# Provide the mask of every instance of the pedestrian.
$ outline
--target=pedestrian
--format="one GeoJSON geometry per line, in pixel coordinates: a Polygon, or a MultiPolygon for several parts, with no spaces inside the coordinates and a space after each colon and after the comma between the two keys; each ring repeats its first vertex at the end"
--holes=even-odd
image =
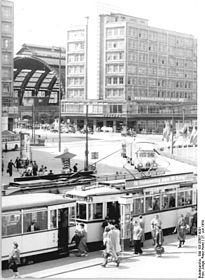
{"type": "Polygon", "coordinates": [[[25,161],[25,167],[26,169],[29,165],[29,161],[28,157],[25,161]]]}
{"type": "Polygon", "coordinates": [[[78,255],[80,256],[81,255],[79,250],[79,246],[81,237],[81,232],[77,229],[76,228],[75,233],[71,240],[71,243],[75,243],[75,247],[78,251],[78,255]]]}
{"type": "Polygon", "coordinates": [[[15,167],[14,163],[12,162],[12,158],[8,164],[7,169],[7,174],[8,172],[10,177],[11,177],[13,173],[13,165],[15,167]]]}
{"type": "Polygon", "coordinates": [[[103,250],[103,255],[104,261],[102,265],[104,268],[107,265],[109,257],[110,258],[112,259],[112,261],[116,262],[117,266],[119,266],[119,259],[114,249],[114,248],[113,244],[111,240],[110,233],[111,230],[109,226],[108,226],[104,228],[106,229],[105,230],[103,234],[103,243],[105,247],[104,252],[103,250]]]}
{"type": "Polygon", "coordinates": [[[191,235],[197,235],[197,213],[196,211],[193,215],[193,217],[191,223],[190,231],[191,235]]]}
{"type": "Polygon", "coordinates": [[[38,166],[35,160],[33,163],[32,172],[33,170],[33,176],[37,176],[38,174],[37,175],[38,170],[38,166]]]}
{"type": "Polygon", "coordinates": [[[137,220],[134,222],[133,233],[134,249],[134,254],[138,254],[137,255],[144,253],[143,252],[141,248],[141,240],[143,232],[143,231],[138,221],[137,220]]]}
{"type": "Polygon", "coordinates": [[[78,164],[76,162],[73,167],[73,171],[76,172],[78,171],[78,166],[77,168],[78,164]]]}
{"type": "Polygon", "coordinates": [[[141,214],[139,217],[139,223],[143,231],[142,234],[141,243],[141,247],[143,247],[143,244],[145,240],[145,236],[144,232],[145,226],[144,220],[141,214]]]}
{"type": "Polygon", "coordinates": [[[4,162],[2,157],[2,174],[3,176],[4,168],[4,162]]]}
{"type": "Polygon", "coordinates": [[[39,170],[39,175],[43,175],[44,167],[42,164],[39,170]]]}
{"type": "Polygon", "coordinates": [[[17,242],[13,242],[13,245],[12,243],[13,248],[9,256],[9,260],[8,261],[9,265],[9,269],[12,269],[14,274],[13,278],[14,277],[15,278],[19,277],[18,266],[20,263],[20,251],[18,247],[18,243],[17,242]]]}
{"type": "Polygon", "coordinates": [[[84,227],[84,225],[82,222],[80,225],[80,235],[81,239],[80,237],[79,247],[78,245],[79,251],[81,256],[86,256],[88,255],[87,240],[87,233],[84,227]]]}
{"type": "Polygon", "coordinates": [[[43,171],[43,175],[48,175],[48,171],[46,166],[45,166],[43,171]]]}
{"type": "Polygon", "coordinates": [[[115,243],[114,248],[116,252],[117,256],[119,256],[121,251],[120,238],[120,231],[119,226],[120,225],[116,224],[115,223],[113,231],[115,234],[115,243]]]}
{"type": "Polygon", "coordinates": [[[176,230],[178,234],[178,238],[179,242],[178,248],[182,248],[180,247],[184,246],[185,241],[186,237],[186,235],[187,225],[184,217],[182,213],[181,216],[178,221],[177,223],[176,230]]]}
{"type": "Polygon", "coordinates": [[[15,165],[17,169],[18,172],[19,170],[19,169],[21,166],[19,157],[17,157],[15,161],[15,165]]]}
{"type": "Polygon", "coordinates": [[[156,254],[157,257],[161,256],[162,253],[164,253],[164,247],[162,247],[164,241],[163,232],[161,228],[161,226],[157,226],[156,233],[156,244],[155,248],[156,254]]]}
{"type": "Polygon", "coordinates": [[[160,226],[161,228],[162,224],[162,223],[160,219],[159,220],[159,215],[156,215],[155,218],[154,217],[151,221],[151,230],[153,242],[153,247],[156,243],[156,234],[157,226],[160,226]]]}

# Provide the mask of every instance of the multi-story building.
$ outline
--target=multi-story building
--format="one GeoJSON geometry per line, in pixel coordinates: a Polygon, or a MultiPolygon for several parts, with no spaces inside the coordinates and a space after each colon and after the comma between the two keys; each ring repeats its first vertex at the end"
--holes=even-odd
{"type": "MultiPolygon", "coordinates": [[[[100,105],[104,101],[103,113],[101,117],[108,121],[112,121],[114,127],[117,123],[127,122],[129,127],[139,130],[145,129],[152,130],[158,128],[162,130],[165,120],[171,119],[173,114],[177,121],[182,121],[185,115],[191,121],[196,119],[197,87],[197,40],[191,35],[170,31],[149,26],[148,20],[116,13],[108,15],[100,15],[98,23],[98,34],[97,38],[99,47],[97,59],[97,66],[94,71],[98,74],[98,87],[96,91],[96,98],[101,100],[100,105]]],[[[86,69],[93,58],[88,56],[86,61],[86,46],[89,50],[90,42],[85,40],[88,36],[89,30],[85,25],[84,29],[69,30],[67,74],[66,78],[67,86],[66,90],[67,94],[67,100],[63,106],[65,116],[66,114],[66,102],[70,104],[70,98],[82,100],[86,100],[86,78],[88,83],[92,83],[86,69]],[[83,54],[83,63],[77,64],[75,58],[83,54]],[[81,94],[77,94],[77,89],[82,82],[81,94]],[[70,38],[71,32],[73,32],[72,41],[70,38]],[[70,45],[74,48],[71,53],[70,45]]],[[[95,113],[90,109],[89,118],[96,120],[95,113]]]]}
{"type": "Polygon", "coordinates": [[[12,130],[13,128],[15,118],[17,117],[18,109],[15,102],[13,98],[13,60],[14,38],[14,7],[13,2],[5,0],[1,0],[1,18],[0,22],[1,26],[1,81],[1,87],[2,109],[2,130],[12,130]]]}

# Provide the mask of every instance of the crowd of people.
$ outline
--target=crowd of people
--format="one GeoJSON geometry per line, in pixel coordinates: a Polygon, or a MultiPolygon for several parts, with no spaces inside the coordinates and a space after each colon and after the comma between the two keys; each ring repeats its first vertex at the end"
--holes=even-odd
{"type": "MultiPolygon", "coordinates": [[[[120,262],[121,242],[120,244],[121,236],[120,227],[118,223],[114,220],[110,220],[107,216],[102,225],[103,231],[103,261],[102,266],[105,267],[110,262],[115,262],[118,268],[120,262]]],[[[185,242],[187,233],[193,234],[197,234],[197,214],[196,210],[189,221],[187,219],[187,214],[185,217],[182,213],[178,219],[174,233],[177,233],[178,242],[178,248],[184,247],[185,242]]],[[[145,235],[145,225],[144,218],[140,216],[131,223],[132,227],[131,234],[131,241],[133,241],[134,250],[134,254],[138,256],[142,255],[143,253],[142,249],[144,245],[145,235]]],[[[161,257],[165,251],[163,246],[164,240],[163,232],[162,227],[162,222],[158,214],[151,220],[151,233],[153,241],[154,250],[157,257],[161,257]]],[[[75,247],[78,251],[77,256],[82,257],[88,256],[87,237],[87,233],[85,229],[85,225],[81,223],[76,226],[75,233],[70,243],[74,243],[75,247]]],[[[12,269],[14,273],[14,278],[19,277],[18,267],[20,264],[20,251],[16,242],[13,242],[13,247],[9,257],[9,269],[12,269]]],[[[27,231],[32,231],[39,230],[37,226],[33,220],[30,226],[29,226],[27,231]]]]}
{"type": "MultiPolygon", "coordinates": [[[[7,168],[7,172],[11,178],[13,174],[13,168],[16,168],[19,172],[21,168],[22,169],[24,170],[20,172],[22,177],[27,176],[50,175],[54,174],[52,170],[48,170],[47,166],[41,165],[40,168],[36,162],[36,161],[31,160],[27,159],[24,161],[22,161],[18,156],[14,162],[13,162],[12,158],[8,163],[7,168]]],[[[70,172],[78,172],[78,163],[75,163],[72,170],[70,167],[70,172]]],[[[2,175],[4,171],[4,166],[3,157],[2,159],[2,175]]]]}

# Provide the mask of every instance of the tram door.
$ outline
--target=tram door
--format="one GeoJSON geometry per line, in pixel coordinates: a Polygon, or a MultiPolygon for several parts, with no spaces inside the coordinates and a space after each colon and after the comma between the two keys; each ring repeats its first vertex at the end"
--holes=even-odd
{"type": "Polygon", "coordinates": [[[58,209],[58,250],[61,252],[67,252],[68,250],[68,208],[64,208],[62,209],[58,209]]]}
{"type": "Polygon", "coordinates": [[[120,207],[118,201],[114,201],[116,202],[108,202],[107,205],[107,215],[111,220],[115,220],[115,222],[119,222],[118,221],[120,217],[120,207]]]}

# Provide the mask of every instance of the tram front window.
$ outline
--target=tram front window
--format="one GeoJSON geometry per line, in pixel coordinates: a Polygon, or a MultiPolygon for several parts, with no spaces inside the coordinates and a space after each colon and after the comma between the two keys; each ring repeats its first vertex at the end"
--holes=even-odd
{"type": "Polygon", "coordinates": [[[93,219],[102,219],[103,215],[103,203],[94,203],[93,206],[93,219]]]}
{"type": "Polygon", "coordinates": [[[166,191],[164,195],[163,193],[162,200],[162,208],[165,209],[172,208],[176,206],[176,193],[171,193],[167,192],[166,194],[166,191]]]}
{"type": "Polygon", "coordinates": [[[78,204],[77,211],[77,218],[82,219],[86,219],[86,204],[78,204]]]}
{"type": "Polygon", "coordinates": [[[145,210],[146,213],[149,212],[153,211],[152,202],[152,196],[148,196],[150,197],[146,197],[145,210]]]}

